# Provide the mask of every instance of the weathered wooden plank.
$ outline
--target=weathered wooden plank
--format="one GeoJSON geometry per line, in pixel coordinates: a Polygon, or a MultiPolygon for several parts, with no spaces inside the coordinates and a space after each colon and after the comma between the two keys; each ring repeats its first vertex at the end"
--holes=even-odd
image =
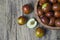
{"type": "Polygon", "coordinates": [[[7,3],[5,2],[8,0],[0,0],[0,40],[7,40],[6,35],[7,35],[6,30],[6,21],[5,14],[7,13],[6,10],[7,3]]]}
{"type": "MultiPolygon", "coordinates": [[[[23,12],[22,10],[22,6],[29,3],[32,3],[33,7],[34,5],[36,1],[37,0],[0,0],[0,40],[60,40],[60,31],[58,30],[47,30],[47,32],[45,36],[41,38],[37,38],[35,35],[35,27],[34,29],[30,29],[26,27],[26,23],[25,25],[18,25],[17,20],[17,19],[20,15],[21,17],[23,12]]],[[[30,17],[35,17],[34,12],[34,11],[30,14],[27,15],[23,14],[26,16],[32,18],[30,17]]],[[[41,26],[41,25],[40,24],[40,26],[41,26]]]]}
{"type": "Polygon", "coordinates": [[[10,32],[10,39],[8,40],[16,40],[17,36],[16,34],[17,32],[17,28],[16,25],[17,27],[16,20],[16,15],[17,17],[16,10],[16,4],[13,2],[11,2],[11,21],[10,32]]]}
{"type": "Polygon", "coordinates": [[[16,16],[18,15],[16,14],[16,5],[15,2],[14,2],[10,0],[8,1],[9,5],[8,6],[9,6],[9,13],[7,14],[7,20],[9,20],[7,21],[8,29],[7,31],[8,31],[8,35],[7,34],[8,37],[7,40],[17,40],[17,24],[16,24],[16,20],[17,19],[16,16]],[[9,35],[9,36],[8,35],[9,35]],[[8,38],[9,38],[9,39],[8,38]]]}
{"type": "Polygon", "coordinates": [[[60,30],[57,30],[57,34],[56,32],[57,36],[57,40],[60,40],[60,30]]]}
{"type": "MultiPolygon", "coordinates": [[[[55,33],[56,33],[56,31],[54,32],[54,30],[52,31],[49,30],[50,32],[46,34],[46,36],[42,38],[39,39],[39,38],[36,38],[34,35],[35,35],[34,32],[35,29],[29,29],[26,27],[26,25],[23,26],[20,26],[18,25],[18,30],[17,33],[18,33],[18,36],[17,36],[18,40],[21,39],[21,40],[56,40],[56,34],[55,33]],[[27,35],[29,35],[27,36],[27,35]],[[50,36],[50,35],[52,35],[50,36]],[[54,35],[53,34],[54,34],[54,35]],[[53,36],[53,37],[52,37],[53,36]],[[53,38],[53,39],[52,39],[53,38]]],[[[35,2],[36,0],[17,0],[18,2],[17,2],[17,6],[18,6],[17,8],[18,8],[18,18],[23,12],[22,12],[22,6],[29,3],[32,3],[35,4],[35,2]]],[[[28,15],[31,18],[31,17],[34,17],[34,12],[32,12],[31,14],[28,15]]],[[[27,15],[26,15],[27,16],[27,15]]]]}
{"type": "MultiPolygon", "coordinates": [[[[33,37],[34,33],[33,30],[35,29],[30,29],[26,27],[26,24],[22,26],[20,25],[17,26],[17,40],[38,40],[38,37],[37,39],[34,35],[33,37]]],[[[18,17],[21,16],[22,12],[23,14],[22,10],[22,6],[25,4],[29,3],[28,0],[17,0],[17,8],[18,12],[17,10],[18,14],[17,12],[18,17]]],[[[31,12],[31,14],[27,15],[31,17],[33,16],[31,12]]]]}
{"type": "Polygon", "coordinates": [[[0,40],[16,40],[17,37],[16,34],[17,36],[16,32],[17,34],[16,27],[16,11],[15,13],[16,9],[15,11],[16,6],[14,2],[11,2],[11,0],[0,0],[0,16],[1,14],[0,19],[0,40]]]}

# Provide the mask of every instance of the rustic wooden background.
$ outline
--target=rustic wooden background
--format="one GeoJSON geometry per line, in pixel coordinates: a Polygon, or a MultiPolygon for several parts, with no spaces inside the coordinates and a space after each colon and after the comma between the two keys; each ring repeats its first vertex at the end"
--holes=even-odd
{"type": "MultiPolygon", "coordinates": [[[[22,12],[23,13],[21,9],[24,4],[32,3],[33,7],[34,5],[36,1],[37,0],[0,0],[0,40],[60,40],[60,30],[48,30],[47,28],[47,32],[45,36],[41,38],[37,38],[35,35],[34,30],[35,32],[35,27],[34,29],[30,29],[26,27],[26,24],[21,26],[22,25],[18,25],[17,22],[17,18],[20,16],[22,16],[22,12]]],[[[31,14],[27,15],[24,16],[26,16],[32,18],[30,17],[35,17],[34,14],[34,10],[31,14]]],[[[41,25],[40,24],[40,26],[41,26],[41,25]]]]}

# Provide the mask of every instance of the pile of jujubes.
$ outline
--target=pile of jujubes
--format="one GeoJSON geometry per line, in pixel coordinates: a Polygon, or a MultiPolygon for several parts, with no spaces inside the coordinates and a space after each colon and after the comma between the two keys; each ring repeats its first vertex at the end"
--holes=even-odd
{"type": "Polygon", "coordinates": [[[60,0],[39,0],[38,2],[37,9],[37,13],[42,23],[49,26],[54,27],[60,27],[60,0]]]}
{"type": "MultiPolygon", "coordinates": [[[[37,9],[37,13],[39,17],[40,18],[42,23],[46,25],[48,25],[52,27],[54,26],[55,27],[60,27],[60,0],[39,0],[38,2],[37,9]]],[[[18,17],[18,24],[20,25],[24,25],[25,23],[28,28],[33,28],[37,26],[37,22],[35,18],[31,18],[28,20],[25,16],[21,15],[23,16],[18,17]]],[[[26,15],[30,14],[33,10],[32,6],[28,4],[26,4],[22,6],[22,7],[23,14],[27,14],[26,15]]],[[[37,27],[35,31],[35,33],[37,37],[41,37],[45,34],[45,30],[41,29],[43,28],[37,27]]]]}

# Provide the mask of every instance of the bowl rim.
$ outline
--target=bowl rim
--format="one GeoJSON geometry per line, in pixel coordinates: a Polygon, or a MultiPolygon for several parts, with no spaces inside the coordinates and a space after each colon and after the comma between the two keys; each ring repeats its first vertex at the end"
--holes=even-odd
{"type": "Polygon", "coordinates": [[[59,31],[60,27],[53,27],[43,24],[40,19],[38,15],[37,14],[37,5],[39,0],[37,0],[34,6],[34,8],[35,16],[38,22],[46,28],[49,29],[57,30],[58,29],[59,31]]]}

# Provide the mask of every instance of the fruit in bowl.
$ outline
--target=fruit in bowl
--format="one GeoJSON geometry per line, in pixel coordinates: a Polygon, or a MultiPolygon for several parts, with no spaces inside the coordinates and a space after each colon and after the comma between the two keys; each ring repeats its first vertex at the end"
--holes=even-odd
{"type": "Polygon", "coordinates": [[[53,10],[56,11],[60,11],[60,3],[57,3],[53,4],[53,10]]]}
{"type": "Polygon", "coordinates": [[[49,23],[49,19],[45,16],[42,16],[41,19],[42,23],[47,24],[49,23]]]}
{"type": "Polygon", "coordinates": [[[55,22],[56,17],[55,19],[55,17],[51,17],[50,20],[49,24],[50,26],[54,26],[55,22]]]}
{"type": "Polygon", "coordinates": [[[47,12],[45,15],[49,18],[53,17],[54,15],[54,13],[52,12],[47,12]]]}
{"type": "Polygon", "coordinates": [[[47,0],[39,0],[39,5],[41,5],[49,1],[47,0]]]}
{"type": "Polygon", "coordinates": [[[60,19],[56,19],[55,24],[55,25],[60,27],[60,19]]]}
{"type": "Polygon", "coordinates": [[[60,0],[57,1],[60,3],[60,0]]]}
{"type": "MultiPolygon", "coordinates": [[[[36,18],[40,24],[42,24],[44,26],[48,28],[51,28],[51,29],[60,29],[60,1],[59,0],[50,0],[45,2],[44,0],[43,4],[40,5],[38,4],[40,2],[41,3],[40,1],[41,1],[41,0],[38,0],[36,4],[35,11],[37,15],[36,16],[38,17],[36,18]],[[37,5],[39,5],[38,7],[37,5]]],[[[43,1],[43,0],[42,0],[43,1]]]]}
{"type": "Polygon", "coordinates": [[[56,3],[58,1],[56,0],[48,0],[52,3],[56,3]]]}
{"type": "Polygon", "coordinates": [[[51,9],[51,4],[49,3],[44,3],[42,6],[42,10],[45,12],[49,12],[51,9]]]}
{"type": "Polygon", "coordinates": [[[43,13],[42,8],[41,10],[39,6],[37,9],[37,12],[40,17],[41,15],[42,17],[43,13]]]}
{"type": "Polygon", "coordinates": [[[60,11],[56,11],[54,15],[56,18],[60,18],[60,11]]]}

